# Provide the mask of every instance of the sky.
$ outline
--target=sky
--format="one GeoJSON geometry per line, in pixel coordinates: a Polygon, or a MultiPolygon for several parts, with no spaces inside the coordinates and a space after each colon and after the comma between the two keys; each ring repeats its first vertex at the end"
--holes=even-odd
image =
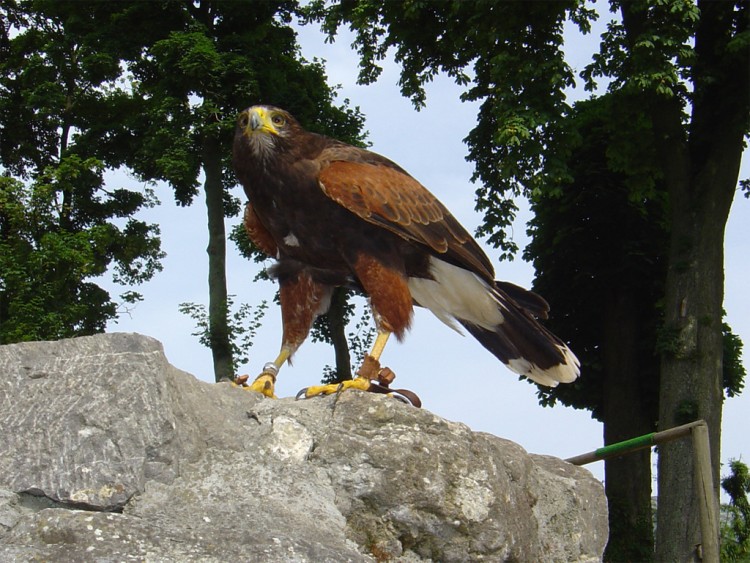
{"type": "MultiPolygon", "coordinates": [[[[422,399],[423,407],[440,416],[518,443],[529,452],[567,458],[603,446],[602,427],[587,411],[560,406],[545,409],[538,404],[534,386],[521,381],[469,336],[459,335],[423,309],[416,309],[412,329],[402,344],[391,338],[381,363],[392,368],[397,376],[393,386],[414,390],[422,399]]],[[[373,86],[356,85],[358,56],[350,48],[351,40],[342,34],[334,44],[325,44],[323,35],[313,26],[300,29],[299,41],[305,59],[324,58],[330,84],[340,84],[339,99],[347,98],[364,113],[371,149],[394,160],[437,196],[471,233],[481,223],[481,215],[474,210],[474,185],[469,181],[474,168],[465,159],[468,150],[463,140],[476,123],[478,105],[459,102],[462,89],[440,75],[427,88],[427,107],[418,112],[398,91],[398,66],[390,60],[385,62],[383,74],[373,86]]],[[[157,194],[163,204],[140,214],[140,219],[160,225],[163,250],[167,253],[161,274],[137,289],[146,299],[107,328],[110,332],[137,332],[161,340],[170,363],[202,379],[214,381],[210,351],[198,343],[194,321],[178,311],[180,302],[208,304],[206,207],[201,195],[190,208],[176,208],[169,187],[158,187],[157,194]]],[[[750,297],[747,292],[750,269],[746,248],[750,233],[750,201],[737,194],[727,227],[725,249],[726,307],[728,324],[747,343],[743,359],[747,367],[750,344],[750,297]]],[[[228,289],[236,303],[257,304],[266,299],[270,304],[249,354],[250,362],[239,370],[254,377],[278,352],[281,334],[280,311],[272,301],[276,287],[271,281],[252,282],[258,267],[243,259],[229,241],[227,268],[228,289]]],[[[281,369],[275,392],[282,397],[294,396],[299,389],[319,382],[324,366],[334,362],[332,347],[307,341],[296,354],[293,365],[281,369]]],[[[725,401],[721,461],[750,456],[750,444],[746,432],[750,425],[750,393],[725,401]]],[[[494,264],[497,277],[530,288],[534,273],[532,267],[521,260],[498,262],[499,252],[479,241],[494,264]]],[[[570,34],[566,51],[572,66],[579,72],[588,61],[594,46],[570,34]]],[[[528,240],[525,223],[530,216],[523,202],[517,202],[522,208],[510,234],[522,250],[528,240]]],[[[586,466],[598,478],[604,480],[602,461],[586,466]]],[[[744,158],[742,177],[750,177],[749,158],[744,158]]],[[[227,230],[239,221],[240,217],[227,220],[227,230]]],[[[108,285],[114,296],[121,287],[108,285]]],[[[240,188],[234,193],[244,201],[240,188]]],[[[263,100],[248,100],[248,106],[263,100]]]]}

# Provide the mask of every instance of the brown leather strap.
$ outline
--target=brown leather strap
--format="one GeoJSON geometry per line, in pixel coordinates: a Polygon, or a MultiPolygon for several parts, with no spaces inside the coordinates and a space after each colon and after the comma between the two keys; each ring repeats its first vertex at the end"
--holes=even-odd
{"type": "Polygon", "coordinates": [[[411,405],[417,408],[421,408],[422,404],[418,396],[412,391],[405,389],[393,389],[386,385],[372,381],[368,391],[376,393],[387,394],[395,394],[403,396],[411,405]]]}

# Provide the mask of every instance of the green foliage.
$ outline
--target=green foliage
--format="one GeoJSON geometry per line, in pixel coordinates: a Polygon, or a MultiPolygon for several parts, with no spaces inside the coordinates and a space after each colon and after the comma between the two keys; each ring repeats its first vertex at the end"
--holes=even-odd
{"type": "MultiPolygon", "coordinates": [[[[228,327],[233,356],[233,366],[237,376],[236,369],[239,365],[246,364],[249,360],[248,352],[252,345],[268,306],[266,301],[262,301],[259,305],[253,306],[244,302],[235,308],[233,296],[229,295],[227,300],[228,322],[228,327]]],[[[192,335],[198,337],[200,344],[210,348],[211,346],[208,313],[204,305],[186,302],[179,305],[179,311],[196,321],[197,329],[192,335]]]]}
{"type": "Polygon", "coordinates": [[[697,400],[682,400],[677,406],[673,414],[672,423],[677,426],[691,423],[699,419],[699,406],[697,400]]]}
{"type": "Polygon", "coordinates": [[[658,328],[655,343],[655,349],[658,353],[663,355],[667,354],[675,356],[679,353],[682,347],[679,328],[674,326],[668,326],[664,325],[658,328]]]}
{"type": "Polygon", "coordinates": [[[652,184],[641,181],[653,168],[653,157],[648,156],[652,135],[641,116],[640,103],[625,96],[610,94],[601,98],[578,103],[557,127],[565,135],[564,148],[555,155],[566,174],[530,199],[534,218],[529,222],[532,239],[524,254],[538,272],[533,287],[549,301],[551,308],[550,329],[568,339],[582,363],[584,376],[573,384],[554,388],[539,387],[538,394],[542,405],[553,405],[558,400],[567,405],[590,410],[595,418],[602,420],[606,375],[605,354],[621,343],[607,340],[606,323],[618,300],[627,295],[637,296],[638,308],[634,313],[639,324],[637,341],[638,371],[632,377],[648,407],[642,409],[656,419],[655,398],[658,394],[658,359],[653,344],[660,321],[659,302],[663,288],[665,248],[668,234],[665,228],[666,207],[663,196],[652,184]],[[630,131],[638,140],[628,142],[626,131],[630,131]],[[631,128],[623,129],[623,120],[632,120],[631,128]],[[640,193],[635,192],[633,185],[638,185],[640,193]]]}
{"type": "Polygon", "coordinates": [[[722,518],[720,529],[721,535],[721,561],[730,562],[745,562],[750,561],[750,503],[747,498],[750,493],[750,473],[747,466],[742,461],[735,459],[729,460],[730,474],[722,479],[721,485],[730,498],[730,503],[722,507],[722,511],[726,518],[722,518]]]}
{"type": "Polygon", "coordinates": [[[301,58],[294,34],[287,25],[297,10],[297,3],[289,1],[228,3],[203,0],[199,2],[174,2],[160,6],[150,3],[134,3],[127,11],[130,17],[139,17],[147,28],[146,35],[134,34],[131,40],[141,47],[131,51],[136,55],[127,61],[133,77],[133,89],[143,104],[131,122],[132,154],[128,163],[143,179],[167,181],[174,189],[176,202],[188,206],[198,192],[200,171],[205,164],[206,142],[221,147],[221,175],[227,216],[237,215],[240,207],[228,191],[236,184],[229,162],[231,141],[238,111],[254,103],[267,103],[281,106],[295,114],[303,124],[314,124],[323,132],[360,143],[363,118],[358,110],[349,108],[346,100],[341,106],[334,104],[335,92],[327,83],[323,66],[318,62],[307,62],[301,58]]]}
{"type": "MultiPolygon", "coordinates": [[[[587,34],[598,13],[583,1],[518,3],[487,0],[464,1],[456,0],[381,2],[373,0],[343,0],[332,3],[316,0],[308,5],[307,18],[320,21],[331,38],[344,23],[356,33],[353,45],[360,55],[360,83],[372,83],[381,73],[380,63],[390,49],[402,68],[400,84],[404,95],[411,97],[418,108],[426,102],[424,87],[437,72],[445,72],[467,88],[462,99],[482,102],[476,127],[467,136],[469,159],[475,164],[477,207],[485,216],[478,232],[508,257],[518,249],[504,234],[517,209],[511,200],[523,192],[531,195],[556,189],[561,180],[570,179],[564,157],[576,140],[559,124],[570,112],[565,90],[575,84],[574,72],[564,58],[562,28],[567,19],[587,34]]],[[[620,92],[642,102],[664,98],[676,100],[686,122],[688,102],[703,94],[717,77],[703,64],[696,74],[695,35],[712,33],[707,22],[702,29],[697,3],[681,0],[637,1],[611,4],[612,11],[621,10],[623,18],[611,21],[601,39],[600,50],[580,74],[587,89],[594,90],[598,78],[610,79],[610,93],[620,92]],[[693,80],[693,91],[686,85],[693,80]]],[[[715,71],[725,73],[730,66],[741,69],[749,34],[740,3],[724,2],[721,8],[705,5],[703,12],[727,12],[709,15],[725,30],[727,62],[715,71]]],[[[617,172],[629,164],[641,168],[634,151],[646,152],[634,139],[651,118],[645,105],[637,120],[627,120],[633,113],[613,108],[613,121],[622,115],[622,142],[611,147],[611,165],[617,165],[615,155],[623,155],[617,172]]],[[[629,182],[641,193],[654,189],[653,165],[650,176],[630,174],[629,182]]],[[[737,125],[748,129],[747,117],[737,125]]]]}
{"type": "Polygon", "coordinates": [[[573,71],[565,61],[561,47],[564,20],[569,17],[586,30],[593,14],[582,2],[506,3],[489,0],[466,2],[457,0],[388,2],[368,0],[338,2],[329,6],[321,0],[311,3],[308,17],[322,20],[324,29],[332,36],[345,21],[356,34],[354,46],[361,55],[359,81],[370,84],[381,72],[379,64],[389,49],[393,49],[395,58],[402,66],[400,88],[419,108],[426,100],[424,85],[438,72],[445,72],[467,88],[462,99],[482,102],[477,125],[468,135],[469,158],[475,165],[474,180],[478,181],[477,208],[486,218],[478,232],[503,251],[503,257],[508,257],[518,250],[505,233],[517,209],[508,196],[518,196],[524,188],[531,191],[544,188],[549,177],[559,176],[554,160],[545,158],[549,148],[558,146],[550,125],[568,109],[563,91],[574,83],[573,71]]]}
{"type": "Polygon", "coordinates": [[[651,1],[639,0],[622,7],[622,21],[611,21],[602,39],[602,49],[582,73],[587,89],[594,89],[596,77],[609,77],[613,79],[609,89],[617,91],[651,92],[667,98],[678,96],[686,100],[689,95],[685,80],[689,78],[689,68],[695,61],[695,52],[692,44],[701,12],[695,3],[678,0],[651,1]],[[631,32],[637,28],[637,37],[631,32]]]}
{"type": "MultiPolygon", "coordinates": [[[[0,153],[2,169],[22,179],[55,183],[60,231],[83,234],[111,254],[115,281],[130,284],[147,280],[157,271],[160,255],[156,228],[127,218],[148,203],[146,195],[129,190],[107,190],[93,179],[105,168],[129,167],[142,182],[169,182],[179,205],[189,205],[198,193],[201,173],[205,173],[210,244],[210,281],[211,319],[215,359],[226,351],[226,308],[219,305],[225,298],[223,217],[237,215],[241,201],[230,193],[236,182],[229,169],[230,149],[236,113],[251,104],[263,102],[282,105],[319,130],[361,144],[362,115],[346,103],[336,105],[321,63],[303,61],[289,23],[298,10],[296,1],[250,2],[102,2],[10,1],[0,3],[2,20],[15,28],[2,26],[2,81],[0,85],[0,153]],[[124,224],[113,230],[110,219],[120,218],[124,224]]],[[[110,308],[100,314],[96,331],[117,314],[113,303],[99,296],[110,308]]]]}
{"type": "MultiPolygon", "coordinates": [[[[104,187],[104,170],[119,167],[123,160],[120,146],[110,142],[122,125],[121,117],[132,109],[132,98],[120,83],[120,58],[113,50],[111,27],[91,25],[90,11],[100,14],[104,22],[112,7],[104,2],[89,6],[40,0],[35,2],[3,2],[0,6],[0,19],[4,22],[0,66],[0,209],[0,342],[61,338],[99,332],[122,311],[111,297],[95,280],[110,271],[115,281],[128,287],[149,280],[160,268],[161,253],[158,228],[133,218],[139,210],[154,203],[148,190],[104,187]]],[[[140,295],[128,289],[120,297],[122,307],[137,302],[140,295]]]]}
{"type": "Polygon", "coordinates": [[[723,386],[726,396],[730,398],[737,396],[741,393],[744,388],[744,381],[746,374],[746,370],[742,362],[742,358],[743,342],[738,336],[732,333],[731,328],[728,324],[722,322],[723,346],[723,360],[722,364],[723,376],[723,386]]]}
{"type": "MultiPolygon", "coordinates": [[[[49,170],[36,181],[29,184],[7,177],[0,177],[0,343],[50,339],[87,335],[103,331],[108,320],[116,318],[119,314],[118,305],[107,292],[91,281],[104,274],[110,267],[114,268],[116,279],[125,286],[148,280],[160,268],[159,261],[162,255],[159,249],[158,229],[130,218],[121,228],[109,221],[113,214],[123,209],[110,198],[101,198],[101,171],[96,163],[69,157],[58,167],[49,170]],[[71,185],[71,193],[93,196],[84,206],[71,206],[67,222],[73,227],[61,228],[61,210],[59,200],[59,180],[72,182],[71,177],[82,181],[71,185]],[[97,185],[97,189],[91,189],[90,181],[97,185]]],[[[122,303],[133,304],[141,298],[136,292],[128,291],[120,297],[122,303]]]]}
{"type": "MultiPolygon", "coordinates": [[[[722,322],[722,344],[723,348],[722,365],[722,386],[727,399],[738,396],[743,392],[746,372],[742,359],[743,341],[732,332],[731,328],[726,322],[722,322]]],[[[685,346],[680,337],[681,333],[679,329],[672,327],[662,326],[657,330],[656,351],[660,354],[676,355],[682,353],[685,346]]]]}

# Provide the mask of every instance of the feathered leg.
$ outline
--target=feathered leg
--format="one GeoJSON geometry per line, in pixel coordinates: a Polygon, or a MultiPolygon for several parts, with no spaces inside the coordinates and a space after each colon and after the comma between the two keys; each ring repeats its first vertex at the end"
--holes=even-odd
{"type": "Polygon", "coordinates": [[[253,391],[259,392],[268,397],[274,397],[274,386],[279,370],[292,356],[306,338],[316,317],[328,309],[333,288],[314,281],[306,271],[300,271],[293,274],[285,275],[279,279],[280,287],[280,296],[283,330],[282,344],[279,354],[275,360],[264,365],[263,371],[248,388],[253,391]]]}
{"type": "Polygon", "coordinates": [[[394,332],[398,339],[402,338],[410,323],[413,311],[412,300],[405,276],[396,269],[386,266],[375,258],[361,254],[352,266],[366,293],[371,296],[370,303],[378,333],[372,348],[359,369],[355,379],[336,384],[313,386],[304,390],[304,397],[330,394],[351,388],[366,390],[370,388],[372,380],[376,380],[381,369],[379,361],[389,337],[394,332]]]}

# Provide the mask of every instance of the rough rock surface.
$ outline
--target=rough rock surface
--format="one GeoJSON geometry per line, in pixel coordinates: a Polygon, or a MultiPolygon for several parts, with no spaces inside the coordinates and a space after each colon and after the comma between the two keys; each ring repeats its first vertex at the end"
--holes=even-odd
{"type": "Polygon", "coordinates": [[[112,334],[53,342],[0,346],[0,560],[5,561],[325,561],[599,561],[607,538],[607,511],[602,486],[585,470],[551,457],[528,455],[520,446],[382,396],[352,391],[333,397],[304,401],[266,399],[226,384],[207,384],[169,365],[158,342],[140,335],[112,334]]]}

